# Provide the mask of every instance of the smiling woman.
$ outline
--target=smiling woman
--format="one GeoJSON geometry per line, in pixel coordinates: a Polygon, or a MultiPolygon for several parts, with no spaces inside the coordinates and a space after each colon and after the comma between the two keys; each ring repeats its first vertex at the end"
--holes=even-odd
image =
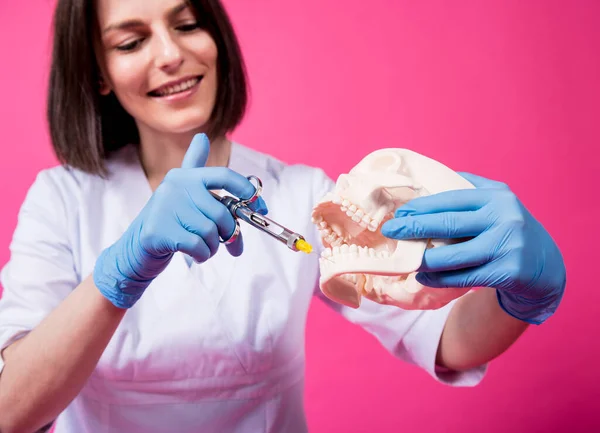
{"type": "MultiPolygon", "coordinates": [[[[246,80],[238,43],[220,0],[95,0],[58,0],[48,110],[52,141],[62,165],[41,170],[21,206],[8,262],[0,274],[4,290],[0,303],[0,432],[33,432],[56,419],[56,433],[268,432],[304,433],[308,430],[304,410],[305,335],[309,306],[319,292],[319,256],[327,257],[318,227],[310,221],[313,205],[336,185],[321,168],[288,163],[229,140],[228,133],[240,122],[246,106],[246,80]],[[210,193],[222,190],[244,201],[256,212],[269,213],[306,235],[305,252],[314,244],[316,254],[297,254],[257,230],[242,233],[231,211],[210,193]],[[261,197],[253,201],[257,190],[246,174],[262,179],[261,197]]],[[[470,176],[476,188],[462,190],[459,196],[436,194],[411,199],[385,221],[375,215],[364,222],[379,241],[475,237],[466,242],[425,249],[417,279],[442,290],[448,287],[470,288],[482,281],[492,283],[434,310],[409,310],[365,300],[358,309],[324,299],[336,312],[372,333],[394,356],[419,366],[439,382],[456,386],[473,386],[483,378],[488,362],[504,352],[530,324],[541,324],[553,314],[562,297],[566,279],[560,251],[547,233],[504,184],[470,176]]]]}
{"type": "Polygon", "coordinates": [[[82,0],[67,0],[58,2],[55,18],[55,35],[49,92],[48,115],[53,146],[60,161],[90,173],[105,174],[104,159],[114,151],[128,144],[139,144],[145,140],[139,137],[163,131],[188,131],[191,125],[204,124],[206,133],[212,140],[235,128],[243,117],[247,102],[247,88],[243,58],[228,16],[219,2],[207,0],[159,2],[161,7],[157,8],[154,1],[136,1],[100,0],[93,2],[82,0]]]}

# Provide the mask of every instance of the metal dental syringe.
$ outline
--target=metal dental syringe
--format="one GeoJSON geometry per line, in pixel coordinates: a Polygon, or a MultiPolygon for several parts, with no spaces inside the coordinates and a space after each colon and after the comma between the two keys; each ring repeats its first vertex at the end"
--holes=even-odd
{"type": "Polygon", "coordinates": [[[305,253],[310,254],[313,250],[312,246],[307,242],[303,236],[289,229],[259,213],[252,210],[248,205],[257,200],[262,191],[262,182],[257,176],[248,176],[249,181],[253,179],[257,182],[255,194],[247,200],[239,199],[229,196],[220,196],[212,191],[211,194],[229,209],[236,222],[236,227],[232,236],[226,240],[221,240],[221,242],[227,244],[233,242],[239,234],[240,228],[238,218],[252,226],[271,236],[284,244],[290,249],[294,251],[301,251],[305,253]]]}

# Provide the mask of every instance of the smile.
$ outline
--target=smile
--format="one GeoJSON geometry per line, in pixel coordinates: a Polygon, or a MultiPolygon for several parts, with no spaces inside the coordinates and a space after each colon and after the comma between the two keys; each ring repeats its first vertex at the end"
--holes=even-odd
{"type": "Polygon", "coordinates": [[[173,95],[185,92],[193,88],[199,84],[203,77],[204,76],[197,76],[199,77],[189,78],[179,82],[169,83],[158,88],[148,93],[149,96],[156,97],[164,97],[173,95]]]}

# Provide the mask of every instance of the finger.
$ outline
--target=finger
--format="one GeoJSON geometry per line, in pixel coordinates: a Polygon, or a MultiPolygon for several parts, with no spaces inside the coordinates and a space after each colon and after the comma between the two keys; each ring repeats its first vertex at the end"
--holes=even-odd
{"type": "Polygon", "coordinates": [[[453,211],[457,212],[464,211],[474,211],[479,209],[489,202],[490,198],[489,192],[473,189],[464,189],[443,192],[427,196],[414,198],[396,210],[395,215],[397,217],[409,215],[414,215],[436,213],[453,211]]]}
{"type": "MultiPolygon", "coordinates": [[[[207,189],[218,190],[225,190],[237,197],[243,200],[247,200],[254,195],[256,189],[252,182],[242,175],[230,169],[223,167],[207,167],[197,174],[200,182],[204,183],[207,189]]],[[[260,196],[259,199],[248,205],[253,210],[258,212],[260,208],[264,212],[268,211],[266,204],[260,196]]]]}
{"type": "Polygon", "coordinates": [[[237,257],[241,255],[243,251],[243,240],[242,233],[240,232],[236,240],[230,244],[226,245],[226,248],[231,255],[235,257],[237,257]]]}
{"type": "Polygon", "coordinates": [[[268,213],[268,208],[265,202],[262,197],[259,196],[258,200],[254,203],[250,204],[250,207],[255,211],[263,215],[267,215],[268,213]]]}
{"type": "Polygon", "coordinates": [[[504,189],[508,189],[508,186],[504,183],[497,181],[489,179],[473,174],[465,172],[458,172],[458,174],[474,185],[477,188],[489,188],[504,189]]]}
{"type": "Polygon", "coordinates": [[[400,217],[389,220],[382,225],[381,232],[384,236],[398,240],[411,239],[451,239],[477,236],[487,229],[490,223],[484,215],[476,211],[472,212],[448,212],[400,217]]]}
{"type": "Polygon", "coordinates": [[[177,217],[180,224],[185,230],[202,238],[209,249],[211,258],[218,251],[219,245],[219,234],[217,225],[200,209],[193,207],[184,207],[177,211],[177,217]]]}
{"type": "Polygon", "coordinates": [[[187,150],[183,160],[181,168],[191,168],[204,167],[208,158],[210,147],[210,143],[208,137],[204,133],[200,134],[196,134],[193,138],[187,150]]]}
{"type": "Polygon", "coordinates": [[[188,188],[187,192],[191,200],[191,205],[194,213],[204,216],[214,224],[217,230],[218,236],[225,240],[230,238],[235,229],[236,225],[235,220],[228,208],[217,199],[206,189],[201,187],[197,188],[188,188]]]}
{"type": "Polygon", "coordinates": [[[174,244],[175,251],[179,251],[192,257],[196,261],[200,263],[204,262],[211,257],[211,252],[209,248],[206,244],[203,238],[182,228],[177,234],[177,238],[174,240],[175,246],[174,244]]]}
{"type": "Polygon", "coordinates": [[[465,288],[488,287],[499,287],[505,279],[505,276],[501,269],[495,263],[490,262],[475,268],[436,272],[418,272],[415,279],[420,283],[428,287],[437,288],[465,288]]]}
{"type": "Polygon", "coordinates": [[[480,266],[492,260],[494,253],[494,249],[489,247],[490,236],[489,232],[484,232],[479,236],[464,242],[428,249],[424,253],[422,264],[419,271],[424,272],[438,272],[470,268],[480,266]]]}

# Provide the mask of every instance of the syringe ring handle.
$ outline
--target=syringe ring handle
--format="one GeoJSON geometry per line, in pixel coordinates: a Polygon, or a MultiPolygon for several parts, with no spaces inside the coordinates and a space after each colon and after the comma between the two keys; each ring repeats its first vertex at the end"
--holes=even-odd
{"type": "Polygon", "coordinates": [[[239,223],[237,219],[235,219],[235,226],[234,231],[231,236],[227,239],[225,240],[220,237],[222,236],[219,236],[219,241],[225,245],[228,245],[232,243],[239,237],[241,230],[240,224],[239,223]]]}
{"type": "Polygon", "coordinates": [[[242,205],[247,205],[254,202],[259,198],[262,193],[262,181],[257,176],[251,175],[246,178],[251,182],[253,178],[256,182],[255,191],[253,195],[248,199],[242,199],[240,198],[239,200],[242,205]]]}

